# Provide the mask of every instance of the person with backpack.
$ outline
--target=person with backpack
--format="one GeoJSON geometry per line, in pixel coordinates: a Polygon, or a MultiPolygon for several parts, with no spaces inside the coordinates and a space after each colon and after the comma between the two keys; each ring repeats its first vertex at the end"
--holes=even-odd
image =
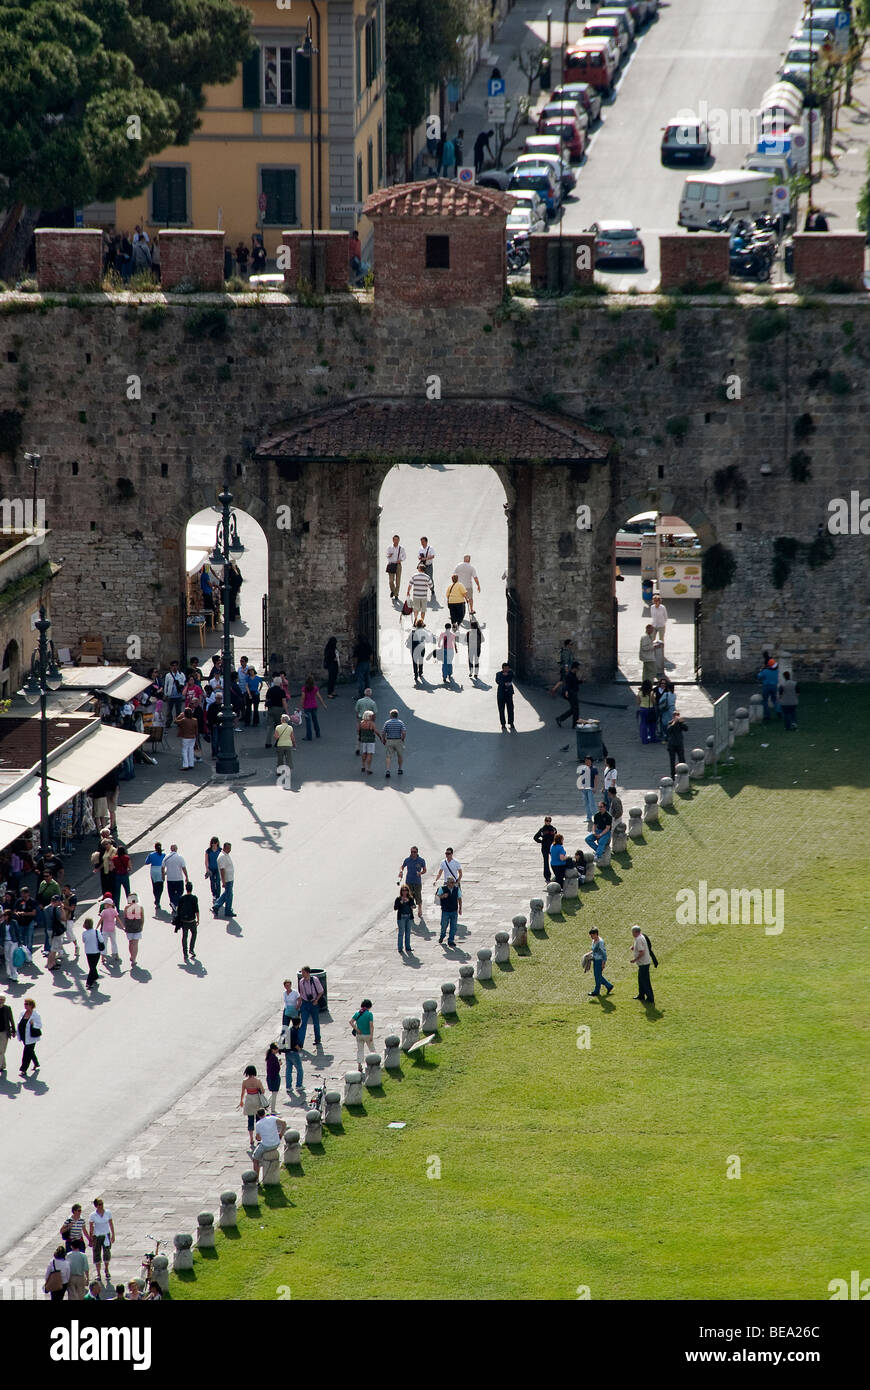
{"type": "Polygon", "coordinates": [[[52,1259],[46,1269],[45,1276],[44,1291],[49,1297],[51,1301],[62,1301],[65,1296],[70,1276],[70,1269],[64,1246],[60,1244],[55,1251],[52,1259]]]}
{"type": "Polygon", "coordinates": [[[0,943],[3,947],[8,983],[19,983],[18,969],[31,962],[32,958],[23,941],[22,930],[12,909],[6,906],[0,916],[0,943]]]}
{"type": "Polygon", "coordinates": [[[600,997],[602,983],[605,987],[608,996],[615,987],[603,975],[603,969],[607,959],[606,947],[597,929],[593,928],[588,932],[592,942],[592,963],[595,985],[594,989],[588,993],[588,997],[600,997]]]}
{"type": "MultiPolygon", "coordinates": [[[[303,1088],[303,1070],[301,1056],[300,1029],[300,1019],[298,1015],[292,1015],[282,1030],[278,1043],[279,1052],[283,1051],[286,1058],[286,1091],[288,1096],[292,1097],[291,1072],[295,1070],[297,1087],[301,1092],[303,1088]]],[[[288,996],[285,989],[285,1001],[288,996]]]]}
{"type": "Polygon", "coordinates": [[[673,779],[676,774],[676,766],[678,762],[685,762],[685,755],[684,734],[689,728],[688,724],[682,719],[679,711],[675,710],[672,717],[665,730],[665,738],[670,764],[670,774],[673,779]]]}
{"type": "Polygon", "coordinates": [[[650,965],[657,966],[658,962],[653,952],[649,937],[644,934],[639,926],[635,925],[631,929],[633,939],[631,955],[631,962],[637,966],[638,976],[638,993],[634,998],[639,1001],[654,1004],[654,996],[650,980],[650,965]]]}
{"type": "Polygon", "coordinates": [[[301,969],[298,980],[301,1019],[299,1031],[299,1046],[303,1047],[309,1021],[313,1026],[315,1041],[315,1047],[319,1048],[321,1044],[319,1010],[319,1005],[323,995],[323,986],[319,978],[311,974],[310,967],[306,965],[301,969]]]}
{"type": "Polygon", "coordinates": [[[49,945],[46,966],[47,970],[54,970],[66,959],[63,947],[63,943],[67,930],[66,915],[63,905],[62,895],[58,893],[53,896],[51,903],[46,907],[46,935],[49,945]]]}
{"type": "Polygon", "coordinates": [[[557,831],[552,822],[552,816],[545,816],[543,824],[533,836],[533,840],[541,846],[543,862],[543,871],[545,882],[551,882],[550,855],[550,850],[554,841],[557,831]]]}
{"type": "Polygon", "coordinates": [[[105,949],[105,940],[95,925],[92,917],[86,917],[83,922],[82,939],[82,945],[89,968],[85,984],[87,988],[93,987],[99,979],[98,964],[105,949]]]}
{"type": "Polygon", "coordinates": [[[357,1063],[359,1070],[363,1072],[366,1054],[374,1051],[374,1035],[372,1005],[372,1001],[365,997],[356,1013],[351,1017],[350,1022],[352,1033],[356,1040],[357,1052],[357,1063]]]}
{"type": "Polygon", "coordinates": [[[277,1042],[272,1041],[269,1045],[265,1058],[266,1070],[266,1086],[269,1093],[271,1103],[269,1109],[271,1115],[276,1115],[277,1098],[280,1090],[281,1078],[281,1063],[280,1054],[277,1042]]]}

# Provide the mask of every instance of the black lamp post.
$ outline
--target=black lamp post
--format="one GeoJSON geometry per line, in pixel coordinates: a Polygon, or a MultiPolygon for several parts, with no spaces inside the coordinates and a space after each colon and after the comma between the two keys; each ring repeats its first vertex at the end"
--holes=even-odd
{"type": "Polygon", "coordinates": [[[49,797],[47,761],[48,757],[47,722],[46,705],[48,692],[59,689],[62,684],[62,677],[50,652],[46,635],[51,625],[45,614],[45,606],[40,606],[40,616],[34,625],[39,633],[38,651],[33,654],[30,675],[22,690],[25,700],[30,704],[40,703],[40,836],[42,853],[46,851],[50,842],[48,801],[49,797]]]}
{"type": "MultiPolygon", "coordinates": [[[[309,121],[309,184],[311,237],[310,248],[309,279],[313,289],[315,285],[315,263],[314,240],[315,219],[314,148],[314,71],[313,58],[318,52],[313,43],[312,32],[312,20],[309,14],[306,25],[306,33],[303,41],[296,51],[307,58],[309,62],[309,88],[310,98],[309,121]]],[[[318,102],[321,96],[318,91],[317,96],[318,102]]]]}
{"type": "Polygon", "coordinates": [[[230,565],[229,550],[229,524],[232,496],[226,484],[219,497],[222,508],[222,521],[220,531],[222,546],[223,579],[222,584],[223,612],[223,702],[219,730],[219,750],[216,762],[216,773],[221,774],[239,774],[239,763],[234,744],[234,719],[231,697],[230,609],[230,587],[228,582],[230,565]]]}

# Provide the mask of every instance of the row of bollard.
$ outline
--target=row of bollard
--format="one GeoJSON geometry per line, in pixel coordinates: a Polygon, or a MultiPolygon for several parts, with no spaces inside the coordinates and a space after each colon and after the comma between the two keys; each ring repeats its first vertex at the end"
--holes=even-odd
{"type": "MultiPolygon", "coordinates": [[[[553,881],[547,885],[547,904],[541,898],[530,899],[528,919],[523,913],[513,917],[511,931],[496,931],[494,949],[479,948],[476,966],[468,963],[459,966],[459,981],[442,983],[440,1001],[430,998],[422,1001],[422,1017],[404,1017],[401,1036],[392,1033],[384,1039],[384,1055],[371,1053],[365,1057],[365,1072],[346,1072],[344,1079],[344,1095],[334,1089],[325,1093],[325,1114],[314,1108],[306,1113],[304,1139],[296,1128],[284,1132],[282,1157],[277,1148],[263,1154],[263,1186],[279,1185],[282,1164],[291,1168],[301,1166],[303,1145],[309,1148],[322,1144],[323,1127],[341,1124],[342,1108],[362,1105],[363,1089],[381,1087],[384,1071],[400,1070],[402,1052],[408,1053],[423,1036],[431,1036],[438,1031],[438,1015],[449,1019],[457,1014],[456,1000],[474,998],[475,982],[493,979],[493,964],[508,964],[512,948],[527,947],[529,933],[544,930],[544,913],[551,917],[561,913],[563,899],[579,899],[579,871],[573,863],[566,869],[564,887],[553,881]]],[[[714,740],[710,735],[704,749],[692,749],[690,764],[676,763],[675,778],[662,777],[659,792],[645,792],[643,807],[630,807],[628,824],[621,820],[614,825],[610,844],[597,863],[592,849],[584,852],[585,869],[584,886],[593,881],[596,869],[611,863],[611,853],[623,853],[629,840],[643,837],[643,825],[658,822],[660,807],[672,806],[675,794],[689,794],[691,781],[700,779],[713,761],[714,740]]],[[[734,738],[748,733],[750,723],[760,722],[763,713],[761,695],[751,696],[751,710],[741,707],[729,725],[729,747],[734,747],[734,738]]],[[[181,1233],[174,1237],[173,1271],[192,1270],[194,1235],[181,1233]]],[[[238,1220],[238,1195],[228,1190],[220,1194],[219,1228],[235,1228],[238,1220]]],[[[197,1217],[196,1248],[215,1248],[214,1213],[203,1212],[197,1217]]],[[[258,1178],[253,1168],[242,1172],[242,1207],[256,1207],[259,1203],[258,1178]]],[[[153,1262],[153,1276],[165,1294],[168,1290],[168,1258],[158,1255],[153,1262]]]]}

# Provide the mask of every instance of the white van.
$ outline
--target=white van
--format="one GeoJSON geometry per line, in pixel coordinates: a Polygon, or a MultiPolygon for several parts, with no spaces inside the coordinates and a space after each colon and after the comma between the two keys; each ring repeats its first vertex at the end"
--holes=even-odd
{"type": "Polygon", "coordinates": [[[692,176],[685,180],[679,206],[678,225],[691,230],[706,230],[709,220],[729,215],[754,217],[771,211],[771,194],[776,179],[770,174],[745,170],[727,170],[719,172],[692,176]]]}

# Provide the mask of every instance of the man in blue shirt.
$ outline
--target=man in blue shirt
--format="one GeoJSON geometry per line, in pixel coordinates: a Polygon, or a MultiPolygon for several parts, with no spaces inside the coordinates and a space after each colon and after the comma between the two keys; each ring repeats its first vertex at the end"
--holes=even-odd
{"type": "Polygon", "coordinates": [[[595,988],[589,992],[589,997],[600,996],[602,983],[606,988],[608,996],[614,987],[603,975],[603,968],[607,958],[606,945],[600,937],[598,930],[593,928],[589,933],[592,943],[592,961],[595,983],[595,988]]]}
{"type": "Polygon", "coordinates": [[[427,872],[426,862],[419,854],[417,846],[411,846],[409,855],[402,863],[400,870],[399,886],[402,882],[402,876],[404,872],[404,883],[410,890],[418,912],[418,917],[422,922],[422,878],[427,872]]]}

